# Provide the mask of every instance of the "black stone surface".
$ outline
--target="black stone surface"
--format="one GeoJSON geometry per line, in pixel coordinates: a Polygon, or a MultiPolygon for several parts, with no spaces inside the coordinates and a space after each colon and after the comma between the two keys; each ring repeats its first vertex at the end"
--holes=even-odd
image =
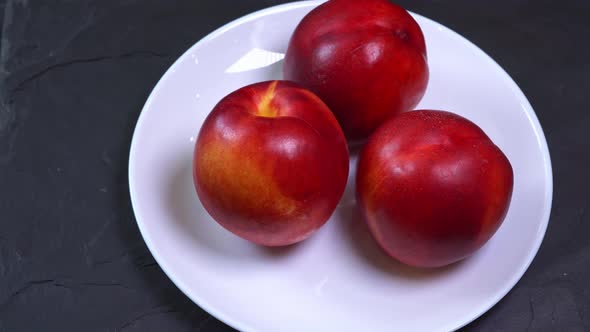
{"type": "MultiPolygon", "coordinates": [[[[161,75],[188,47],[219,26],[252,11],[283,2],[252,0],[77,0],[0,0],[0,317],[0,332],[28,331],[233,331],[189,301],[168,279],[151,257],[137,229],[129,200],[127,179],[128,153],[132,131],[144,101],[161,75]]],[[[477,44],[503,66],[528,96],[546,132],[553,163],[555,184],[553,210],[546,238],[530,269],[512,291],[490,311],[464,329],[468,331],[590,331],[590,155],[590,59],[590,3],[586,1],[511,0],[491,1],[451,0],[401,0],[397,3],[450,27],[477,44]]]]}

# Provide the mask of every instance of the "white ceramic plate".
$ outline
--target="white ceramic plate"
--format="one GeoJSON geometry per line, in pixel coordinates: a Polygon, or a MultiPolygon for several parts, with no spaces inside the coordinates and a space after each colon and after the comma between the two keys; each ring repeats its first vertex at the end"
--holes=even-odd
{"type": "Polygon", "coordinates": [[[198,305],[226,323],[242,331],[421,331],[454,330],[470,322],[498,302],[516,283],[530,264],[540,245],[548,223],[552,196],[552,177],[550,159],[543,132],[532,108],[520,89],[498,64],[470,42],[444,26],[418,15],[414,15],[426,37],[431,75],[427,93],[418,108],[446,109],[460,114],[477,123],[508,156],[515,173],[514,193],[508,216],[496,235],[474,256],[458,264],[438,270],[416,270],[391,261],[379,251],[363,227],[355,206],[353,182],[356,168],[353,155],[348,187],[340,205],[328,223],[306,242],[284,249],[265,249],[246,242],[225,230],[210,218],[198,200],[192,183],[191,166],[194,140],[205,117],[221,97],[244,85],[259,81],[281,78],[282,56],[294,27],[318,2],[298,2],[266,9],[241,18],[217,30],[190,48],[166,73],[152,92],[141,114],[134,135],[130,153],[129,176],[132,203],[140,230],[154,257],[173,282],[198,305]]]}

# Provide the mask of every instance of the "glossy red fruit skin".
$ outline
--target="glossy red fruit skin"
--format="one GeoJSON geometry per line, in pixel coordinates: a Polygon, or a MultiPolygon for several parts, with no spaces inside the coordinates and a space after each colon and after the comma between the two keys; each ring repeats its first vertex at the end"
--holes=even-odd
{"type": "Polygon", "coordinates": [[[425,41],[420,27],[406,10],[386,0],[331,0],[317,7],[304,17],[291,37],[285,59],[283,70],[285,79],[294,81],[308,88],[319,96],[335,114],[347,138],[354,141],[364,140],[382,123],[388,118],[401,112],[413,109],[421,99],[425,92],[429,76],[425,41]]]}
{"type": "Polygon", "coordinates": [[[272,246],[288,245],[304,240],[327,221],[335,209],[344,191],[348,176],[349,158],[347,143],[335,117],[324,103],[311,92],[292,82],[280,81],[269,81],[246,86],[230,94],[221,100],[207,117],[200,131],[195,145],[193,168],[194,184],[200,200],[207,211],[221,225],[238,236],[261,245],[272,246]]]}
{"type": "Polygon", "coordinates": [[[383,250],[392,257],[409,265],[420,267],[439,267],[456,262],[470,255],[483,246],[495,233],[505,218],[511,199],[513,187],[513,172],[510,162],[502,152],[477,125],[458,115],[442,111],[423,110],[404,113],[388,121],[371,136],[361,152],[357,173],[357,197],[361,211],[372,235],[383,250]]]}

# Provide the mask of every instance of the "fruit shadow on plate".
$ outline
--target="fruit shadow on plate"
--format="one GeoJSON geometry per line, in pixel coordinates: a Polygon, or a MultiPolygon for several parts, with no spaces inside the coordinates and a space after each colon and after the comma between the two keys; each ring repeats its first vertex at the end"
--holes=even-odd
{"type": "Polygon", "coordinates": [[[304,243],[283,247],[265,247],[256,245],[240,238],[226,230],[211,218],[200,202],[196,193],[193,182],[192,169],[192,154],[178,160],[176,164],[172,169],[167,186],[168,191],[167,195],[166,208],[171,216],[170,220],[183,236],[188,236],[199,250],[205,249],[216,255],[224,256],[222,258],[234,259],[243,261],[254,260],[261,256],[268,260],[280,259],[298,250],[304,243]]]}
{"type": "MultiPolygon", "coordinates": [[[[210,217],[198,199],[193,183],[192,170],[192,154],[178,160],[170,175],[166,205],[172,219],[179,232],[195,243],[196,250],[207,250],[216,255],[238,262],[245,263],[257,260],[262,257],[266,260],[278,260],[285,259],[310,244],[313,238],[296,244],[284,247],[264,247],[253,244],[236,236],[222,227],[210,217]]],[[[380,249],[372,238],[362,218],[354,197],[354,177],[351,176],[342,200],[334,214],[340,219],[327,221],[334,223],[339,232],[350,245],[355,253],[369,266],[394,277],[415,280],[423,280],[441,277],[457,269],[461,262],[446,267],[434,269],[426,269],[414,268],[401,263],[389,257],[380,249]]],[[[356,162],[356,155],[359,149],[356,147],[351,149],[352,163],[356,162]]]]}
{"type": "Polygon", "coordinates": [[[346,189],[337,210],[334,212],[337,218],[329,222],[336,222],[339,229],[339,233],[343,234],[353,250],[357,254],[370,266],[383,273],[391,275],[397,278],[401,278],[415,280],[428,280],[442,277],[458,269],[462,265],[465,260],[440,268],[418,268],[409,266],[398,261],[390,257],[380,248],[372,237],[356,203],[355,190],[355,182],[356,162],[359,154],[362,148],[362,142],[359,142],[349,145],[351,158],[350,176],[347,185],[346,189]]]}

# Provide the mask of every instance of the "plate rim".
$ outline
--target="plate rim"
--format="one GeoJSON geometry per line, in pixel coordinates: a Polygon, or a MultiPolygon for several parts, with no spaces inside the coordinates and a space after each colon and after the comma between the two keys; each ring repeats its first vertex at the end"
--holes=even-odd
{"type": "MultiPolygon", "coordinates": [[[[187,291],[188,287],[175,274],[170,272],[168,265],[155,248],[151,238],[147,233],[140,213],[137,207],[137,195],[133,168],[138,147],[138,133],[155,97],[163,84],[176,69],[182,59],[194,49],[205,43],[246,22],[268,15],[305,7],[312,7],[322,4],[326,0],[306,0],[277,5],[261,9],[235,19],[216,29],[192,45],[176,59],[160,78],[150,93],[138,117],[132,136],[129,153],[128,170],[128,181],[130,198],[133,211],[140,233],[149,251],[162,270],[177,288],[194,303],[208,313],[231,327],[240,331],[254,332],[255,330],[245,322],[235,319],[224,313],[222,309],[214,307],[201,297],[187,291]]],[[[481,309],[475,313],[456,320],[454,324],[444,328],[452,330],[457,330],[474,321],[488,311],[510,292],[527,271],[538,252],[543,241],[550,219],[553,197],[553,175],[551,159],[546,137],[536,114],[528,99],[515,81],[493,58],[472,42],[457,32],[423,15],[408,11],[411,15],[429,22],[441,31],[445,31],[453,38],[458,39],[469,48],[495,67],[504,78],[508,80],[510,89],[514,92],[527,116],[528,121],[532,126],[543,157],[544,176],[546,184],[546,189],[544,195],[544,209],[541,219],[541,224],[537,232],[535,242],[529,253],[526,261],[507,283],[505,288],[500,291],[496,292],[496,296],[490,298],[481,305],[481,309]]]]}

